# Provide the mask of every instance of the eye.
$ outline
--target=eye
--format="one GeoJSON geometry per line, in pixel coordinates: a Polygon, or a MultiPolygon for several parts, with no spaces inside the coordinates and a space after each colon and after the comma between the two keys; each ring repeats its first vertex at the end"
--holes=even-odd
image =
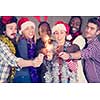
{"type": "Polygon", "coordinates": [[[8,29],[12,30],[14,28],[11,27],[8,29]]]}
{"type": "Polygon", "coordinates": [[[92,27],[91,26],[91,30],[94,30],[96,28],[92,27]]]}
{"type": "Polygon", "coordinates": [[[33,25],[32,27],[31,25],[31,29],[34,29],[33,25]]]}
{"type": "Polygon", "coordinates": [[[65,32],[66,31],[61,31],[61,34],[64,34],[65,32]]]}
{"type": "Polygon", "coordinates": [[[80,26],[80,22],[77,22],[76,25],[79,26],[80,26]]]}
{"type": "Polygon", "coordinates": [[[53,33],[56,35],[59,33],[57,31],[53,33]]]}

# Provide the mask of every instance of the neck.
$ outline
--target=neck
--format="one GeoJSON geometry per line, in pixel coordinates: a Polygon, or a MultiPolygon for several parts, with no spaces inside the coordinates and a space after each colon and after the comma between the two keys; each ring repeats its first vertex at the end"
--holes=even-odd
{"type": "Polygon", "coordinates": [[[64,45],[65,41],[66,40],[62,41],[60,41],[59,40],[58,45],[64,45]]]}
{"type": "Polygon", "coordinates": [[[89,43],[93,41],[96,37],[92,38],[88,38],[87,41],[89,43]]]}

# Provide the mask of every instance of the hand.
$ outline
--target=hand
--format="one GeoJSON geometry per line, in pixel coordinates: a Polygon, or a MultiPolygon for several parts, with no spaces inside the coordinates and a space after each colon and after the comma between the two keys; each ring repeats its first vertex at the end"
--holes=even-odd
{"type": "Polygon", "coordinates": [[[38,58],[39,60],[43,60],[44,56],[44,54],[40,53],[39,52],[38,58]]]}
{"type": "Polygon", "coordinates": [[[61,52],[58,54],[60,55],[58,56],[64,60],[68,60],[69,58],[69,54],[65,52],[61,52]]]}
{"type": "Polygon", "coordinates": [[[53,56],[53,52],[52,51],[48,51],[46,57],[48,58],[46,59],[50,61],[51,59],[52,61],[53,56]]]}
{"type": "Polygon", "coordinates": [[[17,65],[22,68],[25,64],[25,60],[22,58],[18,58],[17,61],[17,65]]]}
{"type": "Polygon", "coordinates": [[[16,61],[18,66],[22,67],[20,68],[30,66],[36,67],[39,67],[43,62],[44,55],[41,53],[37,56],[39,57],[37,57],[33,60],[25,60],[21,58],[16,61]]]}
{"type": "Polygon", "coordinates": [[[34,68],[35,67],[39,67],[43,62],[44,55],[41,53],[37,56],[39,57],[36,57],[33,61],[34,68]]]}

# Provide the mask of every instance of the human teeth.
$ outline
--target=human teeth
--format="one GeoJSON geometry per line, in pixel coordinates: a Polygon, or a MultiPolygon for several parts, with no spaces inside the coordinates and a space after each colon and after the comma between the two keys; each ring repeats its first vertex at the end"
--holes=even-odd
{"type": "Polygon", "coordinates": [[[72,28],[73,31],[77,30],[75,29],[77,28],[72,28]]]}

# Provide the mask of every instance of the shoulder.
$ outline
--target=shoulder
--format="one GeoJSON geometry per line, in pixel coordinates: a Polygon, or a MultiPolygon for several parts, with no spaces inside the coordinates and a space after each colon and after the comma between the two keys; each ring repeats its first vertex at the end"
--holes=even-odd
{"type": "Polygon", "coordinates": [[[75,44],[79,46],[81,50],[82,49],[85,47],[86,43],[85,38],[81,35],[78,36],[74,39],[73,44],[75,44]]]}
{"type": "Polygon", "coordinates": [[[27,43],[25,39],[21,38],[18,42],[18,45],[25,45],[27,43]]]}

